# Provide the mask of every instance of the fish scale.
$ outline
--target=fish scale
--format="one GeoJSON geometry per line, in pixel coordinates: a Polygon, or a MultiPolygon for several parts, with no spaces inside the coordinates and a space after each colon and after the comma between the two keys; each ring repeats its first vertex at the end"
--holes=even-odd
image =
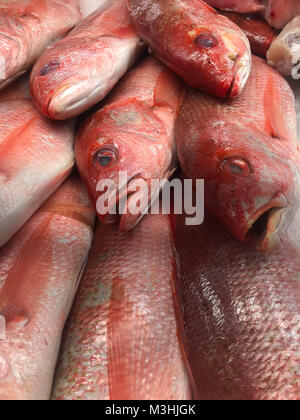
{"type": "Polygon", "coordinates": [[[172,300],[172,256],[169,221],[167,216],[152,216],[148,215],[136,229],[128,234],[121,233],[114,225],[98,225],[94,242],[84,276],[66,329],[52,397],[57,400],[92,399],[128,400],[133,399],[186,399],[190,397],[190,391],[176,333],[176,325],[172,300]]]}
{"type": "Polygon", "coordinates": [[[49,399],[53,376],[63,328],[78,285],[78,281],[92,241],[94,215],[86,193],[78,177],[72,176],[61,188],[33,217],[0,252],[0,314],[5,320],[5,335],[0,341],[0,400],[16,400],[21,399],[30,400],[49,399]]]}
{"type": "MultiPolygon", "coordinates": [[[[207,214],[203,226],[189,227],[184,225],[184,216],[172,216],[175,247],[178,260],[178,275],[176,279],[176,291],[177,307],[182,309],[177,310],[181,335],[195,386],[196,397],[200,399],[229,399],[272,400],[299,399],[299,369],[300,365],[299,352],[300,345],[299,326],[300,313],[299,254],[297,236],[294,231],[291,237],[284,235],[277,248],[266,256],[256,252],[248,245],[242,245],[228,233],[214,217],[207,214]]],[[[299,216],[294,224],[299,223],[299,216]]]]}

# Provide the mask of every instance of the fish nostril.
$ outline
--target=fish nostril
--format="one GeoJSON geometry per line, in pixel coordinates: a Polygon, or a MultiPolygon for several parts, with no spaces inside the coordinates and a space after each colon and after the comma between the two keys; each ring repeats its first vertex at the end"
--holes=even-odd
{"type": "Polygon", "coordinates": [[[244,177],[248,177],[252,174],[252,170],[250,164],[245,160],[241,158],[235,157],[231,157],[233,158],[228,158],[222,161],[221,168],[231,174],[240,176],[244,177]]]}
{"type": "Polygon", "coordinates": [[[41,69],[40,74],[40,76],[45,76],[52,72],[54,72],[58,68],[60,64],[59,61],[53,60],[49,62],[41,69]]]}
{"type": "Polygon", "coordinates": [[[195,41],[196,44],[205,48],[215,48],[219,43],[216,37],[209,33],[203,33],[198,36],[197,37],[195,41]]]}

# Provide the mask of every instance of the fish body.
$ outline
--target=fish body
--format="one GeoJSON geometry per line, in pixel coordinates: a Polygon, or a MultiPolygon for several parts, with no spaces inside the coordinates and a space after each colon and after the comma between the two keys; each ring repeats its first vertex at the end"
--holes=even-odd
{"type": "Polygon", "coordinates": [[[177,336],[177,330],[172,295],[173,262],[170,225],[168,216],[150,215],[145,217],[137,228],[127,234],[120,232],[115,225],[98,225],[89,259],[65,332],[52,395],[53,400],[180,400],[191,398],[190,388],[177,336]]]}
{"type": "Polygon", "coordinates": [[[226,11],[230,11],[240,13],[254,13],[262,11],[265,11],[265,8],[264,1],[258,0],[206,0],[207,3],[213,7],[226,11]]]}
{"type": "Polygon", "coordinates": [[[266,6],[266,10],[264,16],[269,23],[277,29],[281,29],[285,27],[292,19],[300,14],[300,0],[268,0],[266,6]]]}
{"type": "Polygon", "coordinates": [[[110,0],[79,0],[80,10],[82,17],[85,18],[96,10],[110,0]]]}
{"type": "Polygon", "coordinates": [[[251,66],[251,56],[249,42],[241,30],[231,21],[225,17],[218,14],[202,0],[128,0],[129,9],[137,30],[148,45],[151,51],[155,55],[173,71],[178,74],[190,85],[211,94],[221,97],[234,97],[240,94],[247,81],[251,66]]]}
{"type": "Polygon", "coordinates": [[[300,14],[300,0],[242,0],[206,0],[209,5],[227,11],[231,11],[241,13],[253,13],[258,12],[262,14],[269,24],[277,29],[281,29],[291,21],[292,19],[300,14]]]}
{"type": "Polygon", "coordinates": [[[0,89],[4,87],[29,69],[34,62],[50,43],[62,36],[71,29],[80,19],[78,0],[21,0],[19,1],[6,1],[1,3],[0,10],[0,89]]]}
{"type": "Polygon", "coordinates": [[[268,254],[257,253],[249,244],[241,244],[212,216],[207,214],[204,224],[200,226],[184,226],[184,216],[174,216],[174,238],[178,268],[176,279],[176,288],[177,312],[183,345],[194,385],[194,395],[196,399],[211,400],[300,400],[300,381],[300,337],[299,333],[300,317],[300,286],[299,282],[300,266],[299,235],[300,231],[299,216],[291,231],[292,237],[283,236],[279,245],[268,254]]]}
{"type": "Polygon", "coordinates": [[[72,176],[57,192],[0,251],[0,313],[2,330],[0,330],[0,400],[44,400],[49,399],[63,328],[72,304],[80,277],[92,241],[94,214],[86,192],[79,178],[72,176]]]}
{"type": "Polygon", "coordinates": [[[51,121],[40,115],[29,98],[28,82],[25,77],[19,82],[5,89],[0,94],[0,247],[8,241],[59,186],[69,174],[74,164],[74,153],[73,148],[75,129],[73,120],[65,123],[51,121]]]}
{"type": "Polygon", "coordinates": [[[274,28],[269,25],[263,18],[258,15],[254,14],[247,14],[247,15],[231,12],[222,12],[222,14],[229,18],[239,26],[243,31],[247,37],[250,43],[252,53],[260,56],[265,58],[268,51],[272,43],[275,39],[277,33],[274,28]]]}
{"type": "Polygon", "coordinates": [[[267,56],[268,64],[276,68],[280,72],[284,75],[289,76],[291,75],[296,80],[300,79],[300,15],[291,21],[284,29],[274,41],[270,47],[267,56]]]}
{"type": "MultiPolygon", "coordinates": [[[[99,182],[103,180],[109,180],[116,186],[118,203],[124,195],[130,195],[126,204],[129,208],[131,202],[135,201],[138,193],[145,206],[137,215],[129,211],[123,212],[120,222],[120,228],[127,231],[133,228],[139,220],[145,208],[157,192],[149,197],[151,180],[162,181],[172,175],[176,168],[177,164],[174,133],[174,126],[184,89],[182,81],[162,64],[150,56],[144,60],[128,73],[105,102],[102,108],[84,122],[79,132],[75,146],[76,161],[82,177],[95,204],[102,198],[103,191],[97,191],[99,182]],[[120,177],[121,172],[127,172],[128,184],[126,190],[120,177]],[[144,188],[137,192],[136,183],[144,180],[144,188]]],[[[111,222],[110,211],[99,214],[101,220],[111,222]]]]}
{"type": "Polygon", "coordinates": [[[239,98],[221,100],[191,89],[187,93],[181,107],[176,125],[176,137],[179,161],[186,176],[195,179],[205,179],[205,205],[240,241],[255,240],[257,246],[264,250],[269,249],[278,237],[278,232],[288,227],[299,208],[299,150],[296,127],[295,97],[287,82],[261,58],[253,56],[252,72],[244,92],[239,98]]]}
{"type": "Polygon", "coordinates": [[[51,46],[46,51],[37,61],[32,71],[31,78],[31,92],[38,109],[45,115],[53,119],[65,119],[77,116],[102,100],[122,77],[137,59],[143,48],[142,42],[132,24],[125,0],[104,1],[96,11],[80,22],[76,28],[64,38],[51,46]]]}

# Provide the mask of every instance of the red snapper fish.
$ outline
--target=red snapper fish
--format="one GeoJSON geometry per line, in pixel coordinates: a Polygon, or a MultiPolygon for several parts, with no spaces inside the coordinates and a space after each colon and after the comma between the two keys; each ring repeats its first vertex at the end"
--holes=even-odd
{"type": "Polygon", "coordinates": [[[205,203],[208,210],[213,214],[241,241],[252,240],[263,251],[271,247],[278,237],[278,233],[288,227],[299,208],[299,148],[296,127],[295,98],[291,88],[278,72],[271,68],[261,58],[253,56],[253,64],[250,79],[240,98],[221,100],[192,89],[188,90],[179,113],[176,125],[176,137],[179,161],[186,176],[195,179],[205,179],[205,203]]]}
{"type": "Polygon", "coordinates": [[[38,109],[49,118],[61,120],[74,117],[82,113],[96,104],[105,97],[127,71],[134,63],[143,49],[142,41],[133,26],[127,7],[126,0],[113,0],[111,1],[102,1],[102,5],[93,13],[78,24],[76,28],[64,38],[51,46],[46,51],[37,61],[32,71],[31,78],[31,92],[38,109]]]}
{"type": "Polygon", "coordinates": [[[240,13],[253,13],[258,12],[262,14],[268,22],[269,24],[278,29],[282,29],[287,24],[295,17],[300,14],[300,0],[226,0],[206,0],[207,3],[212,6],[227,11],[232,11],[240,13]]]}
{"type": "Polygon", "coordinates": [[[62,36],[75,26],[80,18],[80,14],[78,0],[7,0],[0,3],[0,89],[10,83],[30,68],[35,61],[50,43],[62,36]]]}
{"type": "Polygon", "coordinates": [[[238,25],[243,31],[247,37],[250,43],[252,53],[260,56],[265,58],[270,47],[272,43],[275,39],[277,34],[276,30],[267,23],[263,18],[258,15],[254,14],[247,14],[247,15],[231,12],[220,12],[224,15],[230,19],[238,25]]]}
{"type": "MultiPolygon", "coordinates": [[[[182,81],[162,64],[150,56],[144,60],[135,68],[127,74],[105,102],[103,107],[97,112],[85,121],[80,129],[75,145],[76,160],[81,176],[85,183],[95,205],[104,198],[102,190],[97,191],[99,183],[103,180],[110,180],[117,191],[111,193],[116,196],[117,205],[128,196],[126,205],[128,210],[123,212],[120,221],[120,229],[127,231],[135,227],[152,200],[157,195],[160,185],[154,190],[151,186],[152,180],[162,181],[171,177],[175,170],[177,164],[174,133],[174,125],[184,89],[182,81]],[[142,208],[135,214],[129,211],[131,204],[140,201],[142,208]],[[126,171],[128,180],[127,187],[122,184],[127,183],[119,175],[126,171]],[[139,181],[143,181],[143,186],[137,185],[139,181]]],[[[109,200],[107,211],[98,212],[102,221],[109,222],[117,218],[111,214],[110,207],[116,204],[114,200],[109,200]]]]}
{"type": "Polygon", "coordinates": [[[182,400],[191,398],[190,387],[178,340],[172,294],[173,260],[171,244],[171,230],[168,216],[150,215],[145,217],[141,223],[135,230],[125,234],[119,231],[116,226],[99,224],[85,272],[65,332],[54,384],[52,399],[57,400],[182,400]]]}
{"type": "Polygon", "coordinates": [[[129,9],[137,30],[148,45],[152,53],[156,56],[173,71],[179,75],[190,85],[211,94],[221,97],[234,97],[239,95],[247,82],[251,66],[251,54],[248,40],[240,28],[227,18],[218,14],[204,2],[200,0],[128,0],[129,9]]]}
{"type": "Polygon", "coordinates": [[[176,279],[176,297],[180,334],[191,374],[195,398],[203,400],[300,400],[300,336],[299,332],[300,318],[300,285],[299,281],[300,269],[300,223],[299,213],[288,234],[281,237],[280,243],[269,254],[262,254],[256,251],[248,244],[241,244],[212,216],[207,214],[204,224],[200,226],[185,226],[185,216],[174,216],[174,238],[178,268],[176,279]]]}
{"type": "Polygon", "coordinates": [[[93,237],[94,214],[86,192],[79,178],[72,176],[57,192],[0,251],[0,400],[45,400],[49,399],[63,329],[72,304],[93,237]]]}
{"type": "Polygon", "coordinates": [[[0,247],[6,243],[50,196],[68,176],[74,165],[74,152],[73,147],[75,132],[75,125],[73,120],[65,123],[51,121],[42,116],[35,108],[30,98],[27,77],[24,77],[0,92],[0,247]]]}

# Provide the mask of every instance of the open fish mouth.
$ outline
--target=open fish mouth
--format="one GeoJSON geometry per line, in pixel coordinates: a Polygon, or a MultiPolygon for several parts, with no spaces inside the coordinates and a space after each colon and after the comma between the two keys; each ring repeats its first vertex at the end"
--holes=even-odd
{"type": "Polygon", "coordinates": [[[248,223],[244,232],[244,240],[253,243],[256,249],[262,252],[267,252],[273,247],[277,240],[277,237],[289,203],[283,194],[279,192],[276,197],[267,204],[259,209],[251,218],[248,223]]]}
{"type": "Polygon", "coordinates": [[[151,180],[147,180],[139,175],[132,177],[126,185],[122,186],[116,191],[112,192],[107,199],[108,207],[107,205],[106,213],[102,215],[98,213],[98,216],[101,221],[106,224],[118,224],[121,231],[127,232],[135,228],[142,219],[149,211],[159,198],[160,193],[166,182],[166,179],[162,179],[155,188],[151,188],[151,180]]]}
{"type": "Polygon", "coordinates": [[[240,95],[244,88],[247,82],[250,75],[251,69],[251,55],[245,54],[241,57],[237,58],[235,65],[235,71],[232,83],[228,91],[227,96],[227,97],[231,99],[236,97],[240,95]]]}

